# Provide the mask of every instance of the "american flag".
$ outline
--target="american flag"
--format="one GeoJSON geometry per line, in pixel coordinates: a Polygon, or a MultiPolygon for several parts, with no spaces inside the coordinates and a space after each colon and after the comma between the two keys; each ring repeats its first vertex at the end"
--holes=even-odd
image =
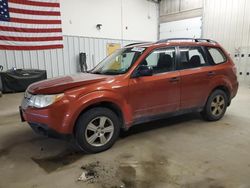
{"type": "Polygon", "coordinates": [[[59,0],[0,0],[0,49],[15,50],[39,50],[46,49],[63,48],[63,42],[61,22],[60,13],[60,7],[59,0]]]}

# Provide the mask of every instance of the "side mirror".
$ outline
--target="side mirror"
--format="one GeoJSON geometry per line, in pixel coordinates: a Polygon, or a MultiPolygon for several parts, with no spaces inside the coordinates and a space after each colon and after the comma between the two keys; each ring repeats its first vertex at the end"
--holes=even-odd
{"type": "Polygon", "coordinates": [[[153,71],[152,67],[145,65],[140,65],[136,70],[133,75],[132,77],[134,78],[142,76],[151,76],[153,75],[153,71]]]}

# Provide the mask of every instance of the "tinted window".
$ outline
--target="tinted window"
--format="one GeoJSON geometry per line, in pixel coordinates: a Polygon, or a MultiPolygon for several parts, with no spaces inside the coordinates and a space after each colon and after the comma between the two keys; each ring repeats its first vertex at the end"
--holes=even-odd
{"type": "Polygon", "coordinates": [[[217,48],[208,48],[208,50],[215,64],[219,64],[224,62],[226,61],[226,57],[225,56],[221,50],[217,48]]]}
{"type": "Polygon", "coordinates": [[[201,47],[180,47],[180,65],[181,69],[195,68],[197,67],[206,66],[207,64],[207,62],[203,51],[201,47]]]}
{"type": "Polygon", "coordinates": [[[152,52],[142,63],[142,64],[147,65],[152,67],[153,69],[154,74],[171,71],[174,70],[175,56],[175,48],[173,47],[170,48],[158,49],[152,52]]]}

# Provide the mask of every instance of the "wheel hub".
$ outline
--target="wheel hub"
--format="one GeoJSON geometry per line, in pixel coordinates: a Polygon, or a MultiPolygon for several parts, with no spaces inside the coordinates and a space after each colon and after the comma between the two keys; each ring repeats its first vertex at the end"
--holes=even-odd
{"type": "Polygon", "coordinates": [[[103,129],[105,128],[103,128],[98,127],[96,131],[97,135],[98,133],[98,137],[99,137],[104,134],[104,133],[103,129]]]}

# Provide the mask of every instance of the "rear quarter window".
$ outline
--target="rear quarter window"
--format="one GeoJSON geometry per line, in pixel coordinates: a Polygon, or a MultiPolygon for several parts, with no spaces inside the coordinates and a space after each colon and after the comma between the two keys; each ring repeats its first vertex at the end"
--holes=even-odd
{"type": "Polygon", "coordinates": [[[220,64],[226,62],[227,58],[226,57],[222,51],[222,50],[218,48],[214,48],[208,47],[208,50],[212,58],[214,63],[216,64],[220,64]]]}

